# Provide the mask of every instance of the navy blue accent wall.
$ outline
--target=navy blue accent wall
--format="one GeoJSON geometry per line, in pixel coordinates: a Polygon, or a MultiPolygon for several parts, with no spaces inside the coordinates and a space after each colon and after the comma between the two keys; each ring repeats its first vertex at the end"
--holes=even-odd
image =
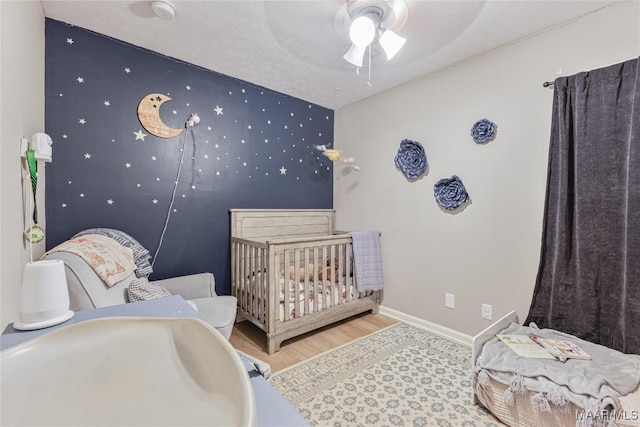
{"type": "Polygon", "coordinates": [[[229,208],[332,208],[332,164],[315,149],[313,145],[331,145],[333,136],[333,111],[320,106],[148,51],[126,43],[51,19],[46,19],[46,131],[53,139],[53,163],[47,164],[46,183],[47,250],[87,228],[104,227],[122,230],[133,236],[153,254],[158,247],[171,201],[178,170],[182,166],[167,228],[151,280],[199,272],[214,272],[218,294],[228,294],[230,287],[229,208]],[[168,127],[184,129],[178,136],[167,139],[154,136],[141,125],[136,109],[142,98],[153,93],[160,93],[171,98],[160,107],[160,118],[168,127]],[[191,113],[197,113],[201,119],[200,125],[185,129],[185,123],[191,113]]]}

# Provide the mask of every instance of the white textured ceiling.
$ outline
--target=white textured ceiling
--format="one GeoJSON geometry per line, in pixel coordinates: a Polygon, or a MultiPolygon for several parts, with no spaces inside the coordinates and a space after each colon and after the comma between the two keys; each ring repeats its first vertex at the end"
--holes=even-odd
{"type": "Polygon", "coordinates": [[[383,53],[372,57],[371,88],[367,84],[367,63],[357,76],[355,67],[341,58],[350,46],[345,26],[346,0],[271,0],[199,1],[171,0],[177,11],[174,20],[165,20],[154,15],[148,1],[80,1],[42,0],[45,16],[81,27],[227,75],[326,107],[336,109],[445,68],[468,58],[574,19],[618,1],[539,1],[511,0],[441,1],[421,0],[407,1],[409,12],[406,24],[395,32],[408,39],[402,50],[389,62],[383,53]]]}

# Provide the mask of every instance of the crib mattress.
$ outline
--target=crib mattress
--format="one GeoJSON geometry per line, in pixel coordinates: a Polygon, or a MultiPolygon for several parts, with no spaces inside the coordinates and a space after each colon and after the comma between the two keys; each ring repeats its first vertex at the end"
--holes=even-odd
{"type": "MultiPolygon", "coordinates": [[[[550,426],[559,427],[575,427],[578,418],[578,414],[583,412],[582,408],[572,404],[569,413],[562,413],[558,411],[548,412],[540,410],[531,403],[531,397],[535,392],[528,392],[514,395],[514,405],[507,405],[504,399],[504,394],[507,386],[489,377],[489,384],[485,386],[475,383],[474,390],[480,403],[501,421],[509,426],[530,427],[550,426]]],[[[616,424],[620,427],[640,427],[640,385],[633,392],[620,398],[621,410],[617,413],[616,424]]]]}

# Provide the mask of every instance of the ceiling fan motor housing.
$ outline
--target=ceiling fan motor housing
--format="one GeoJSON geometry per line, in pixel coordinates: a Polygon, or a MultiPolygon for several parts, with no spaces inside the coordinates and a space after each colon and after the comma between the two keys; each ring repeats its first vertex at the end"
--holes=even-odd
{"type": "MultiPolygon", "coordinates": [[[[367,17],[380,26],[386,28],[390,28],[396,25],[398,20],[394,8],[394,4],[389,0],[347,0],[347,13],[352,21],[357,18],[363,16],[367,17]]],[[[406,15],[403,19],[406,20],[406,15]]]]}
{"type": "Polygon", "coordinates": [[[155,15],[163,19],[173,19],[175,16],[175,7],[172,3],[167,0],[155,0],[151,2],[151,8],[155,15]]]}

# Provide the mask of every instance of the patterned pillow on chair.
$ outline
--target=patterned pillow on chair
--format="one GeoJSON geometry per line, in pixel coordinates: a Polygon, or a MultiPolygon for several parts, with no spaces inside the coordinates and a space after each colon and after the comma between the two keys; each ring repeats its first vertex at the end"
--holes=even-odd
{"type": "Polygon", "coordinates": [[[172,295],[169,291],[163,287],[149,282],[146,278],[141,278],[132,280],[127,289],[128,302],[144,301],[172,295]]]}

